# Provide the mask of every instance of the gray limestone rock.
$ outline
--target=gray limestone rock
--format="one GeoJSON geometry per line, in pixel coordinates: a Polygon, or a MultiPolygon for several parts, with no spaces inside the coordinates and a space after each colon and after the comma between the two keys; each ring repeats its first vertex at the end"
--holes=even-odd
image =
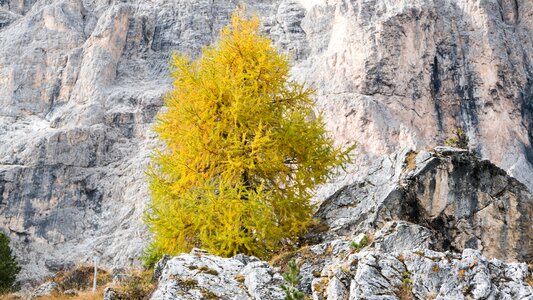
{"type": "Polygon", "coordinates": [[[182,254],[172,258],[166,262],[156,290],[152,295],[151,299],[155,300],[172,299],[263,299],[283,299],[284,296],[281,287],[283,280],[280,274],[276,272],[265,262],[254,259],[242,261],[243,256],[232,258],[222,258],[205,253],[199,254],[193,253],[189,254],[182,254]]]}
{"type": "Polygon", "coordinates": [[[50,260],[46,260],[44,264],[47,269],[53,272],[66,271],[67,271],[75,267],[75,265],[73,262],[63,259],[48,259],[50,260]]]}
{"type": "Polygon", "coordinates": [[[117,300],[119,299],[118,294],[113,288],[110,287],[106,287],[104,291],[103,300],[117,300]]]}
{"type": "MultiPolygon", "coordinates": [[[[526,281],[531,280],[532,274],[525,263],[506,263],[496,259],[488,259],[477,250],[465,249],[462,253],[438,252],[425,249],[396,251],[389,253],[382,252],[371,247],[356,253],[345,241],[339,240],[314,246],[304,255],[300,256],[300,274],[304,277],[311,277],[307,294],[316,300],[377,299],[531,299],[533,295],[533,287],[526,281]],[[313,265],[321,272],[313,272],[302,264],[313,265]]],[[[152,299],[280,299],[284,299],[284,295],[280,287],[284,284],[282,276],[265,262],[255,259],[245,264],[238,258],[222,258],[206,254],[199,255],[183,254],[170,259],[167,263],[152,299]]]]}
{"type": "Polygon", "coordinates": [[[152,275],[152,280],[156,281],[159,280],[160,276],[161,276],[164,269],[167,263],[170,258],[170,256],[165,254],[155,265],[154,268],[153,277],[152,275]]]}
{"type": "Polygon", "coordinates": [[[76,290],[72,289],[67,289],[69,290],[65,290],[63,293],[64,295],[73,296],[77,296],[78,294],[78,292],[76,290]]]}
{"type": "Polygon", "coordinates": [[[482,250],[486,256],[498,258],[507,261],[520,261],[531,262],[533,258],[533,230],[529,221],[533,215],[533,196],[525,186],[488,161],[480,159],[470,152],[459,149],[440,147],[431,152],[418,153],[406,151],[379,161],[376,167],[364,181],[358,181],[341,189],[321,204],[316,215],[329,230],[323,233],[310,234],[310,240],[320,235],[324,241],[348,236],[352,239],[359,233],[372,233],[380,229],[375,235],[377,248],[385,252],[419,247],[440,250],[449,250],[460,251],[469,248],[482,250]],[[393,234],[388,232],[395,225],[393,234]],[[411,225],[400,220],[414,223],[411,225]]]}
{"type": "Polygon", "coordinates": [[[53,292],[59,291],[59,286],[57,283],[53,282],[45,282],[32,291],[32,292],[29,298],[32,299],[36,299],[40,297],[49,296],[51,296],[53,292]]]}
{"type": "Polygon", "coordinates": [[[523,280],[528,276],[532,276],[525,263],[504,263],[495,259],[489,260],[476,250],[466,249],[461,255],[455,256],[449,253],[436,252],[428,250],[406,251],[387,253],[379,251],[365,251],[355,254],[348,254],[344,259],[336,260],[323,267],[329,269],[327,273],[315,278],[312,285],[313,299],[447,299],[531,299],[533,295],[533,287],[523,280]]]}
{"type": "Polygon", "coordinates": [[[403,221],[392,221],[385,224],[380,230],[375,233],[374,242],[374,248],[379,251],[386,253],[403,251],[405,250],[424,249],[431,249],[435,243],[435,237],[432,231],[422,226],[403,221]]]}

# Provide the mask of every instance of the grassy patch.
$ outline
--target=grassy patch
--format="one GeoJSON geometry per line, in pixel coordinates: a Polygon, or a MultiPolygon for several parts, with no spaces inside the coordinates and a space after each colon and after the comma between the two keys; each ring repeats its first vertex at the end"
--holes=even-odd
{"type": "Polygon", "coordinates": [[[350,248],[356,252],[360,251],[360,250],[369,245],[369,239],[367,235],[365,235],[358,243],[354,241],[353,240],[350,244],[350,248]]]}
{"type": "MultiPolygon", "coordinates": [[[[71,270],[57,273],[56,275],[48,280],[56,283],[60,286],[58,291],[54,291],[51,295],[38,298],[44,300],[50,300],[54,299],[63,300],[90,300],[103,299],[104,289],[110,286],[117,293],[118,299],[125,300],[140,300],[149,299],[156,286],[156,282],[152,282],[152,276],[153,270],[138,271],[134,270],[126,273],[123,279],[118,283],[111,285],[113,278],[111,273],[102,269],[98,269],[97,276],[97,289],[94,294],[92,291],[94,266],[79,266],[71,270]],[[67,295],[63,293],[67,290],[75,290],[77,295],[67,295]]],[[[7,300],[21,299],[13,294],[0,297],[7,300]]]]}
{"type": "Polygon", "coordinates": [[[140,272],[133,272],[120,283],[121,284],[112,288],[118,293],[120,299],[142,300],[151,298],[150,296],[157,286],[156,282],[152,282],[152,276],[153,270],[147,270],[140,272]]]}
{"type": "Polygon", "coordinates": [[[411,274],[407,271],[404,271],[402,275],[402,285],[400,289],[397,293],[398,298],[401,300],[409,300],[414,299],[414,296],[412,292],[413,283],[411,278],[411,274]]]}
{"type": "MultiPolygon", "coordinates": [[[[71,270],[58,273],[50,280],[58,284],[61,290],[70,290],[68,289],[81,290],[92,289],[93,283],[94,270],[94,266],[86,265],[81,265],[71,270]]],[[[102,286],[112,281],[112,275],[107,271],[103,269],[97,268],[97,286],[102,286]]]]}

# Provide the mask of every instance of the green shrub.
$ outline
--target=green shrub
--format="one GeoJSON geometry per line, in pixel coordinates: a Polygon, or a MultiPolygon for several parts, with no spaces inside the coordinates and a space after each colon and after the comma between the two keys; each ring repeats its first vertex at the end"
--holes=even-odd
{"type": "Polygon", "coordinates": [[[411,274],[407,271],[402,272],[402,285],[398,292],[397,293],[398,298],[401,300],[410,300],[415,299],[412,290],[413,286],[413,282],[411,278],[411,274]]]}
{"type": "Polygon", "coordinates": [[[299,269],[294,259],[289,262],[289,272],[283,273],[283,277],[288,284],[289,285],[283,285],[282,288],[285,293],[285,300],[302,300],[305,298],[305,294],[298,289],[298,286],[302,277],[299,273],[299,269]]]}
{"type": "Polygon", "coordinates": [[[453,137],[448,138],[445,142],[446,145],[452,147],[463,149],[468,149],[469,143],[469,139],[465,132],[460,128],[457,128],[455,132],[455,136],[453,137]]]}
{"type": "Polygon", "coordinates": [[[217,44],[204,49],[201,57],[192,63],[187,57],[175,55],[172,62],[173,89],[166,98],[167,111],[159,113],[155,130],[165,147],[155,151],[148,173],[150,179],[151,201],[145,220],[153,233],[153,241],[145,257],[149,266],[165,253],[173,255],[199,247],[218,255],[231,256],[240,253],[267,258],[280,248],[293,246],[310,222],[314,208],[310,201],[315,187],[326,182],[333,170],[349,161],[348,153],[333,146],[333,141],[327,134],[321,114],[315,114],[311,90],[289,80],[289,67],[287,58],[276,51],[268,38],[259,34],[259,20],[254,18],[247,20],[235,14],[230,25],[224,29],[217,44]]]}
{"type": "Polygon", "coordinates": [[[407,271],[404,271],[402,274],[402,284],[404,287],[408,287],[412,286],[412,281],[410,277],[411,274],[407,271]]]}
{"type": "Polygon", "coordinates": [[[350,248],[356,251],[358,251],[367,246],[369,243],[368,237],[365,235],[360,241],[359,243],[352,241],[350,244],[350,248]]]}
{"type": "Polygon", "coordinates": [[[9,239],[4,233],[0,232],[0,294],[3,293],[10,292],[16,289],[16,278],[21,269],[18,265],[17,261],[10,248],[9,243],[9,239]]]}

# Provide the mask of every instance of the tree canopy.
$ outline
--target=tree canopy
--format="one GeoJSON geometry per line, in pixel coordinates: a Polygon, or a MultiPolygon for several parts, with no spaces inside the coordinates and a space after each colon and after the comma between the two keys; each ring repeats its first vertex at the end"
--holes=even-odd
{"type": "Polygon", "coordinates": [[[333,146],[333,141],[327,134],[321,113],[314,112],[313,91],[296,82],[289,80],[289,65],[287,57],[277,52],[269,39],[259,33],[260,20],[256,17],[247,19],[236,13],[229,24],[221,33],[219,42],[203,49],[201,56],[193,61],[185,55],[174,55],[171,66],[174,88],[166,97],[167,110],[159,114],[154,129],[165,146],[155,151],[149,171],[151,198],[146,220],[155,237],[149,250],[150,257],[158,257],[164,253],[176,254],[198,246],[215,254],[227,256],[239,253],[267,257],[282,246],[292,244],[309,224],[313,210],[310,200],[316,186],[325,183],[333,169],[349,161],[347,152],[333,146]]]}

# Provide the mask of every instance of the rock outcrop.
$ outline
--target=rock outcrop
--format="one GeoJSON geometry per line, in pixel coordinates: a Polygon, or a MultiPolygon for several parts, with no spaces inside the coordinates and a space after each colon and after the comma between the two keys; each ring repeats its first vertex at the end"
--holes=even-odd
{"type": "MultiPolygon", "coordinates": [[[[378,229],[386,230],[394,225],[397,233],[414,234],[413,229],[389,222],[400,220],[406,221],[426,227],[426,231],[415,230],[421,242],[426,240],[429,249],[461,251],[467,248],[482,250],[485,255],[508,261],[533,261],[533,230],[530,220],[533,215],[533,196],[524,185],[508,175],[504,171],[488,161],[479,159],[473,154],[465,150],[438,146],[433,152],[426,151],[414,152],[406,150],[377,162],[370,175],[363,180],[347,185],[321,204],[316,215],[329,229],[326,233],[310,234],[309,239],[316,241],[318,237],[328,240],[347,236],[354,237],[358,234],[372,232],[378,229]]],[[[396,239],[392,244],[400,242],[396,239]]]]}
{"type": "Polygon", "coordinates": [[[317,88],[317,104],[326,111],[326,118],[339,143],[356,140],[359,144],[361,152],[374,157],[406,147],[422,149],[443,144],[446,138],[452,136],[456,128],[462,128],[470,138],[471,148],[490,160],[533,189],[532,160],[531,152],[533,124],[532,106],[533,100],[532,74],[533,48],[533,3],[527,0],[507,1],[490,0],[474,1],[451,0],[375,1],[318,1],[301,1],[308,7],[300,23],[307,44],[298,41],[296,45],[308,45],[307,50],[300,52],[309,54],[297,60],[294,69],[295,77],[317,88]]]}
{"type": "Polygon", "coordinates": [[[280,276],[289,259],[296,259],[300,269],[300,290],[317,300],[348,299],[533,299],[533,275],[527,264],[532,262],[533,252],[531,218],[533,197],[525,186],[488,161],[481,160],[469,151],[454,148],[439,147],[432,151],[413,152],[405,150],[378,163],[366,181],[348,185],[322,203],[316,214],[322,223],[310,231],[305,241],[308,245],[298,250],[277,257],[273,262],[277,267],[273,269],[265,262],[241,255],[226,259],[212,256],[198,250],[172,258],[165,257],[156,269],[160,284],[151,299],[202,299],[208,296],[224,299],[284,299],[279,289],[284,283],[280,276]],[[277,291],[272,294],[257,291],[277,291]]]}
{"type": "Polygon", "coordinates": [[[507,264],[495,259],[489,260],[477,251],[468,249],[459,255],[450,253],[435,252],[428,250],[421,250],[387,253],[372,251],[364,251],[354,254],[346,251],[347,257],[339,261],[329,264],[324,268],[319,277],[314,278],[311,286],[314,299],[468,299],[531,299],[533,295],[533,289],[526,281],[529,275],[526,264],[512,263],[507,264]]]}
{"type": "Polygon", "coordinates": [[[222,258],[210,255],[206,252],[194,249],[190,254],[183,254],[167,261],[160,277],[158,288],[152,295],[151,299],[261,299],[268,300],[283,299],[284,295],[281,286],[284,282],[282,276],[276,272],[265,262],[253,257],[238,255],[232,258],[222,258]]]}
{"type": "MultiPolygon", "coordinates": [[[[449,252],[438,252],[416,247],[418,243],[415,235],[407,239],[412,243],[411,247],[387,253],[377,250],[379,242],[358,252],[351,246],[349,241],[337,240],[302,249],[299,253],[300,274],[303,278],[300,288],[316,300],[351,299],[515,299],[529,299],[533,298],[532,275],[525,263],[506,263],[496,259],[488,259],[477,250],[467,249],[460,254],[449,252]]],[[[199,252],[177,256],[167,261],[159,280],[158,287],[152,295],[151,300],[176,299],[252,299],[258,300],[269,299],[284,299],[284,294],[280,287],[285,284],[278,269],[273,269],[266,263],[255,258],[241,255],[226,259],[199,252]]],[[[408,245],[404,243],[401,248],[408,245]]]]}
{"type": "Polygon", "coordinates": [[[28,298],[31,299],[37,299],[41,297],[51,296],[53,292],[57,291],[59,290],[59,286],[57,283],[53,282],[47,282],[42,284],[34,290],[28,298]]]}
{"type": "MultiPolygon", "coordinates": [[[[203,45],[213,42],[237,5],[236,1],[136,0],[132,1],[59,0],[0,0],[0,229],[10,235],[14,248],[24,267],[21,280],[38,278],[76,262],[91,261],[95,255],[104,266],[134,265],[149,237],[141,221],[148,195],[143,172],[155,141],[150,129],[155,115],[162,105],[162,97],[170,86],[167,63],[173,50],[196,56],[203,45]]],[[[316,101],[339,145],[359,143],[359,153],[354,168],[340,185],[353,182],[354,176],[373,183],[373,169],[367,167],[378,157],[408,147],[420,149],[441,144],[458,127],[465,130],[475,151],[483,158],[488,158],[533,190],[533,3],[528,0],[485,0],[341,1],[245,0],[247,9],[258,13],[263,19],[263,29],[279,48],[293,56],[293,79],[304,81],[317,90],[316,101]]],[[[433,183],[423,181],[432,176],[419,169],[419,182],[411,182],[424,190],[407,199],[427,201],[427,210],[421,218],[435,223],[426,228],[435,230],[441,220],[455,225],[437,233],[451,244],[438,247],[460,250],[466,247],[491,247],[497,252],[487,254],[498,256],[505,242],[513,259],[530,259],[524,247],[531,230],[521,233],[523,212],[530,216],[531,207],[518,207],[515,200],[524,190],[517,181],[493,182],[468,202],[473,207],[444,206],[443,199],[429,196],[447,192],[453,199],[467,187],[458,182],[451,192],[432,188],[433,183]],[[496,240],[484,235],[479,221],[490,217],[492,228],[498,229],[496,240]],[[502,195],[496,190],[507,183],[502,195]],[[495,214],[501,210],[500,220],[495,214]]],[[[333,235],[359,225],[341,209],[339,215],[329,219],[333,235]]],[[[383,182],[375,197],[381,201],[397,186],[383,182]]],[[[330,196],[338,185],[332,185],[319,195],[330,196]]],[[[363,219],[378,212],[366,211],[363,219]]],[[[413,212],[406,210],[404,221],[413,212]]],[[[387,222],[386,217],[371,222],[387,222]]],[[[388,157],[378,159],[389,164],[388,157]]]]}

